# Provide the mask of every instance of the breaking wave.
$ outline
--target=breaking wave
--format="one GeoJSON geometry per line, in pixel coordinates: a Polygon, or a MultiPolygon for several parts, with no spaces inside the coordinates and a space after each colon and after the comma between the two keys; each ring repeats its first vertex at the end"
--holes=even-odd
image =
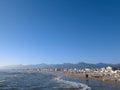
{"type": "Polygon", "coordinates": [[[62,79],[62,77],[58,77],[60,76],[56,77],[53,79],[57,82],[62,84],[61,87],[64,87],[65,85],[65,88],[76,88],[78,90],[91,90],[91,88],[84,84],[75,82],[74,81],[70,81],[62,79]]]}

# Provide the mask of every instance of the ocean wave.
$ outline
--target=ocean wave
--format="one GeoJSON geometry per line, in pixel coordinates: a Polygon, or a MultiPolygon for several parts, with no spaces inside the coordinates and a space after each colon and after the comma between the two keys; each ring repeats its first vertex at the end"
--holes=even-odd
{"type": "Polygon", "coordinates": [[[72,81],[65,80],[60,77],[56,77],[53,79],[59,83],[64,83],[66,86],[74,88],[78,88],[78,90],[91,90],[91,88],[84,84],[80,83],[79,83],[72,81]]]}

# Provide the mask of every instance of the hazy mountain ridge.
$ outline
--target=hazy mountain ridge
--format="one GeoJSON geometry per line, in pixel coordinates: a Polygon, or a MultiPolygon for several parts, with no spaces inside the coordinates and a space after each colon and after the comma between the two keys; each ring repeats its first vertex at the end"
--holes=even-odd
{"type": "Polygon", "coordinates": [[[14,65],[2,67],[2,68],[11,69],[18,69],[31,68],[64,68],[62,69],[67,68],[100,68],[110,66],[112,66],[116,68],[120,68],[120,64],[110,64],[102,63],[92,64],[81,62],[79,63],[74,64],[70,63],[56,64],[43,64],[29,65],[14,65]]]}

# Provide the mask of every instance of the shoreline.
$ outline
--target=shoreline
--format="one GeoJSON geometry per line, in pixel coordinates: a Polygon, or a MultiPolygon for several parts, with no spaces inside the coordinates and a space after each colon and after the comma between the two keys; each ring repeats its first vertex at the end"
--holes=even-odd
{"type": "MultiPolygon", "coordinates": [[[[69,72],[57,71],[51,71],[47,70],[49,71],[45,70],[46,71],[42,70],[44,71],[40,70],[42,71],[34,70],[36,71],[32,70],[22,70],[25,72],[52,72],[56,73],[63,74],[70,77],[79,78],[82,80],[94,80],[104,83],[111,85],[114,85],[120,87],[120,79],[116,79],[110,76],[92,76],[92,72],[86,73],[73,73],[69,72]],[[88,75],[87,77],[85,76],[88,75]]],[[[99,74],[98,73],[98,75],[99,75],[99,74]]]]}
{"type": "Polygon", "coordinates": [[[86,74],[80,74],[66,73],[62,73],[70,77],[79,78],[83,80],[94,80],[108,84],[113,85],[119,86],[120,88],[120,81],[112,80],[108,79],[104,80],[103,81],[104,77],[94,78],[96,77],[90,77],[86,78],[85,75],[86,74]]]}

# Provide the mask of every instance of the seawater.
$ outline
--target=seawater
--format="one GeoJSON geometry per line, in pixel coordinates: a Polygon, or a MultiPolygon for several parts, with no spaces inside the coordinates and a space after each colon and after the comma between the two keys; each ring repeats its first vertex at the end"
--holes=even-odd
{"type": "Polygon", "coordinates": [[[64,77],[65,79],[64,75],[54,73],[50,73],[36,72],[24,72],[18,71],[20,72],[16,71],[17,72],[13,71],[4,71],[0,72],[0,90],[90,90],[90,88],[86,85],[80,83],[72,82],[74,81],[65,80],[64,77]]]}
{"type": "Polygon", "coordinates": [[[0,90],[120,90],[120,89],[116,87],[111,87],[113,88],[109,87],[112,85],[100,84],[99,82],[95,81],[88,81],[82,80],[78,78],[74,78],[68,77],[62,74],[55,73],[41,72],[31,72],[15,71],[0,71],[0,90]]]}

